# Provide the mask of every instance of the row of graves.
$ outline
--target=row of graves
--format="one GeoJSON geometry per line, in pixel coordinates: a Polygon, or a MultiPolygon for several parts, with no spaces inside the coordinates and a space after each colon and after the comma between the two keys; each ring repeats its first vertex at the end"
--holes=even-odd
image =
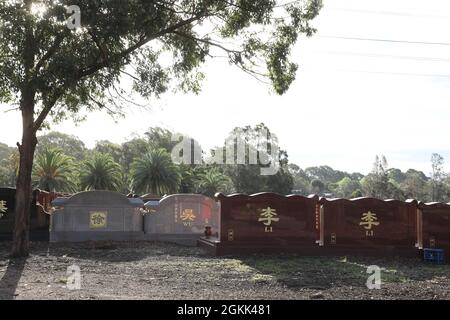
{"type": "Polygon", "coordinates": [[[109,240],[116,241],[140,240],[173,242],[185,245],[196,245],[201,236],[205,234],[205,230],[219,230],[219,204],[210,198],[196,194],[179,194],[167,196],[162,199],[147,197],[128,197],[118,193],[106,191],[87,191],[68,197],[62,197],[53,201],[54,209],[51,216],[50,242],[72,242],[109,240]]]}
{"type": "Polygon", "coordinates": [[[297,195],[283,196],[272,193],[262,193],[253,195],[234,194],[230,195],[217,194],[216,199],[221,205],[219,237],[209,236],[202,237],[198,244],[214,254],[219,255],[254,252],[292,252],[308,255],[381,255],[418,256],[424,250],[438,250],[450,254],[450,204],[438,203],[421,203],[414,200],[403,201],[368,198],[346,199],[328,199],[315,196],[305,197],[297,195]]]}
{"type": "MultiPolygon", "coordinates": [[[[438,203],[421,203],[414,200],[403,201],[368,198],[346,199],[328,199],[315,196],[305,197],[298,195],[283,196],[275,193],[261,193],[252,195],[236,194],[230,195],[216,194],[215,199],[195,194],[176,194],[160,198],[149,195],[138,197],[127,196],[110,191],[89,191],[62,197],[55,194],[38,191],[33,193],[35,204],[31,211],[31,240],[49,240],[53,242],[73,242],[109,240],[116,241],[129,241],[138,240],[174,242],[185,245],[198,245],[216,255],[275,252],[290,252],[307,255],[388,255],[417,256],[423,248],[441,249],[450,254],[450,204],[438,203]]],[[[14,189],[0,189],[0,200],[9,204],[8,211],[0,221],[0,234],[10,239],[14,218],[14,189]]]]}

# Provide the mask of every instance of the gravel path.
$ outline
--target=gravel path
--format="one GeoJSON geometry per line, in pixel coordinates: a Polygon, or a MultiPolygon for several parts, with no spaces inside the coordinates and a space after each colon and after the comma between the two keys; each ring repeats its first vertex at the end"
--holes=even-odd
{"type": "Polygon", "coordinates": [[[0,299],[226,299],[431,299],[450,299],[450,266],[427,265],[418,259],[393,259],[342,257],[303,257],[292,255],[229,257],[211,257],[198,248],[151,242],[133,243],[109,243],[61,244],[33,243],[30,256],[26,259],[11,260],[7,257],[11,243],[0,243],[0,299]],[[365,286],[368,276],[366,272],[369,265],[376,265],[383,268],[381,290],[370,290],[365,286]],[[81,290],[69,290],[67,286],[67,267],[77,265],[81,271],[81,290]]]}

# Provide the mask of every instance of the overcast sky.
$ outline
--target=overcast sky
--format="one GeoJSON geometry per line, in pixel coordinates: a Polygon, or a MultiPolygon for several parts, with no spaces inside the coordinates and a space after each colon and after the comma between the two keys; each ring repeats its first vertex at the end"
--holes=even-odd
{"type": "MultiPolygon", "coordinates": [[[[316,165],[329,165],[336,169],[366,173],[370,171],[376,154],[385,154],[390,166],[402,169],[414,168],[429,173],[431,153],[438,152],[447,159],[446,170],[450,171],[450,1],[442,0],[324,0],[324,8],[315,22],[318,32],[313,38],[300,40],[292,56],[300,66],[297,79],[287,94],[281,97],[270,93],[268,87],[229,65],[226,61],[211,61],[202,69],[207,73],[202,92],[197,96],[190,94],[166,94],[158,101],[151,101],[151,111],[133,107],[127,113],[127,117],[116,123],[104,113],[92,113],[85,122],[77,126],[68,121],[55,125],[52,129],[76,135],[90,147],[95,146],[95,141],[105,139],[121,143],[134,133],[141,134],[150,126],[162,126],[193,136],[207,149],[222,142],[230,130],[237,126],[252,125],[263,122],[279,137],[281,147],[288,151],[290,161],[304,167],[316,165]]],[[[0,113],[2,120],[0,140],[13,146],[21,137],[21,122],[19,112],[0,113]]]]}

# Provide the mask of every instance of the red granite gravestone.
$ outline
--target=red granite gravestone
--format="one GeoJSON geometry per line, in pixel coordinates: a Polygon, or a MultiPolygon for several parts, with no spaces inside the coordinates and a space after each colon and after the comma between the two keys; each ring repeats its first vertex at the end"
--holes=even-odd
{"type": "Polygon", "coordinates": [[[198,244],[210,250],[216,254],[238,253],[249,252],[306,252],[310,248],[317,247],[316,241],[319,237],[319,223],[317,213],[319,209],[318,196],[305,197],[297,195],[284,196],[273,193],[261,193],[252,195],[236,194],[228,196],[221,194],[216,194],[216,200],[220,202],[221,209],[220,222],[220,236],[216,238],[202,238],[198,244]]]}
{"type": "Polygon", "coordinates": [[[326,251],[345,254],[390,254],[417,255],[417,203],[414,199],[406,202],[395,200],[382,200],[371,198],[361,198],[349,200],[345,199],[324,199],[320,200],[321,206],[321,220],[322,224],[321,237],[321,243],[326,251]]]}
{"type": "Polygon", "coordinates": [[[438,203],[419,203],[420,225],[422,237],[420,244],[422,248],[429,248],[444,249],[447,256],[447,261],[450,253],[450,204],[438,203]]]}

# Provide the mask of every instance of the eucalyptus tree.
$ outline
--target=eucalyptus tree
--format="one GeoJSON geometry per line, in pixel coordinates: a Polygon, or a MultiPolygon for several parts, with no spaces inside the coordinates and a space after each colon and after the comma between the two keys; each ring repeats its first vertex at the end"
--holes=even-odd
{"type": "Polygon", "coordinates": [[[321,0],[286,1],[266,0],[9,0],[0,0],[0,103],[16,104],[22,116],[22,140],[17,144],[20,154],[20,165],[17,183],[17,202],[12,256],[27,255],[29,250],[28,231],[31,196],[31,176],[34,153],[37,142],[36,133],[44,126],[48,126],[50,120],[56,121],[67,118],[78,120],[83,118],[87,111],[99,109],[112,113],[120,111],[126,95],[123,88],[118,87],[122,76],[129,76],[133,83],[132,89],[145,97],[158,96],[174,86],[182,90],[199,92],[203,76],[199,69],[207,58],[226,55],[231,64],[256,77],[265,77],[270,80],[276,93],[283,94],[294,80],[298,67],[290,58],[291,49],[298,39],[299,34],[312,35],[315,31],[310,21],[317,16],[321,7],[321,0]],[[81,10],[67,11],[68,7],[81,10]]]}

